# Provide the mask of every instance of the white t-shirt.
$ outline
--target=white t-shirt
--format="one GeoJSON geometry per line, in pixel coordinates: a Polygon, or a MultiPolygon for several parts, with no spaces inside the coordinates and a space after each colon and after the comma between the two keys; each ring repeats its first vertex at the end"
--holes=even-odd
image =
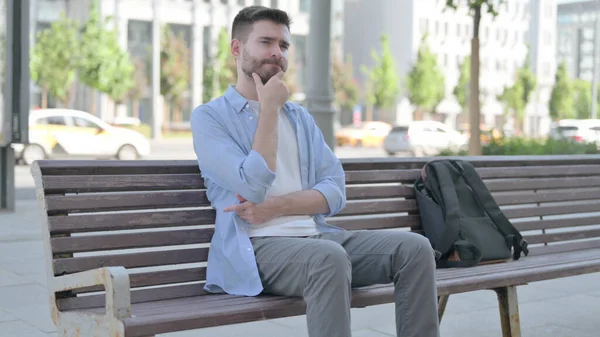
{"type": "MultiPolygon", "coordinates": [[[[277,161],[275,172],[276,176],[271,187],[268,192],[267,197],[274,197],[296,192],[302,190],[298,144],[295,132],[289,120],[284,112],[280,112],[278,122],[278,138],[277,161]]],[[[250,237],[271,236],[307,236],[319,234],[314,219],[310,216],[305,215],[301,216],[285,216],[279,217],[258,225],[251,225],[249,232],[250,237]]],[[[259,112],[259,101],[249,101],[249,105],[252,111],[258,116],[259,112]]]]}

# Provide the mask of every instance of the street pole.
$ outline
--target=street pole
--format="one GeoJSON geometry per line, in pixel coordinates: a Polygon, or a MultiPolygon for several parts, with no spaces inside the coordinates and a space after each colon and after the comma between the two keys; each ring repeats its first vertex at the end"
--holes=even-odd
{"type": "Polygon", "coordinates": [[[598,87],[599,68],[600,46],[600,20],[598,16],[600,15],[600,0],[596,0],[595,20],[594,49],[594,58],[593,56],[594,64],[594,70],[592,86],[592,105],[591,118],[596,120],[597,116],[598,87]]]}
{"type": "Polygon", "coordinates": [[[307,109],[313,116],[317,125],[320,129],[326,142],[333,151],[335,148],[335,140],[333,126],[334,117],[335,113],[333,107],[333,94],[330,69],[331,65],[331,0],[320,0],[318,1],[311,1],[310,18],[310,30],[307,43],[308,51],[307,65],[308,77],[307,98],[307,109]]]}
{"type": "Polygon", "coordinates": [[[153,10],[152,33],[152,88],[151,92],[152,102],[152,139],[157,140],[162,139],[162,106],[160,94],[160,33],[161,35],[159,9],[160,11],[160,0],[152,0],[153,10]]]}

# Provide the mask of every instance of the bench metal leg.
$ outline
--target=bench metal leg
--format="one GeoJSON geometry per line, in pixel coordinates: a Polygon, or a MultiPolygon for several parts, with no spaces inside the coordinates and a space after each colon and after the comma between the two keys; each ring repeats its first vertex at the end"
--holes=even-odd
{"type": "Polygon", "coordinates": [[[520,319],[518,307],[518,299],[516,286],[510,286],[501,288],[493,289],[496,291],[498,298],[503,337],[521,337],[520,324],[520,319]]]}
{"type": "Polygon", "coordinates": [[[440,295],[442,296],[438,296],[438,314],[439,322],[441,323],[442,318],[445,311],[448,300],[450,295],[440,295]]]}

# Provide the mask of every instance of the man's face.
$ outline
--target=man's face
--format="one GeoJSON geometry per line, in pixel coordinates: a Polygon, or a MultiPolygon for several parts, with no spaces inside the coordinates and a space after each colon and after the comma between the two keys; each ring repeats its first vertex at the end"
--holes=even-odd
{"type": "Polygon", "coordinates": [[[252,73],[258,73],[264,85],[269,79],[280,71],[286,72],[288,64],[288,50],[290,43],[290,34],[288,28],[284,25],[265,20],[255,22],[246,42],[241,44],[243,47],[239,52],[242,70],[245,75],[252,78],[252,73]]]}

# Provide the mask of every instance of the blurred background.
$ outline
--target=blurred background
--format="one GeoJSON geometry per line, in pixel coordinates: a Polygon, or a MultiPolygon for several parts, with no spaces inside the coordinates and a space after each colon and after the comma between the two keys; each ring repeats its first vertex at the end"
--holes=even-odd
{"type": "Polygon", "coordinates": [[[597,117],[600,46],[600,1],[592,0],[318,0],[0,0],[1,83],[0,146],[5,152],[0,157],[0,192],[15,180],[12,165],[26,165],[38,159],[82,158],[130,160],[141,159],[194,159],[189,121],[193,108],[222,94],[236,80],[235,65],[229,49],[231,21],[242,7],[254,4],[283,9],[292,16],[292,45],[286,81],[293,93],[292,99],[309,108],[331,146],[340,157],[554,154],[597,153],[600,142],[600,122],[597,117]],[[319,102],[317,97],[329,97],[329,102],[319,102]],[[327,75],[318,69],[330,69],[327,75]]]}

